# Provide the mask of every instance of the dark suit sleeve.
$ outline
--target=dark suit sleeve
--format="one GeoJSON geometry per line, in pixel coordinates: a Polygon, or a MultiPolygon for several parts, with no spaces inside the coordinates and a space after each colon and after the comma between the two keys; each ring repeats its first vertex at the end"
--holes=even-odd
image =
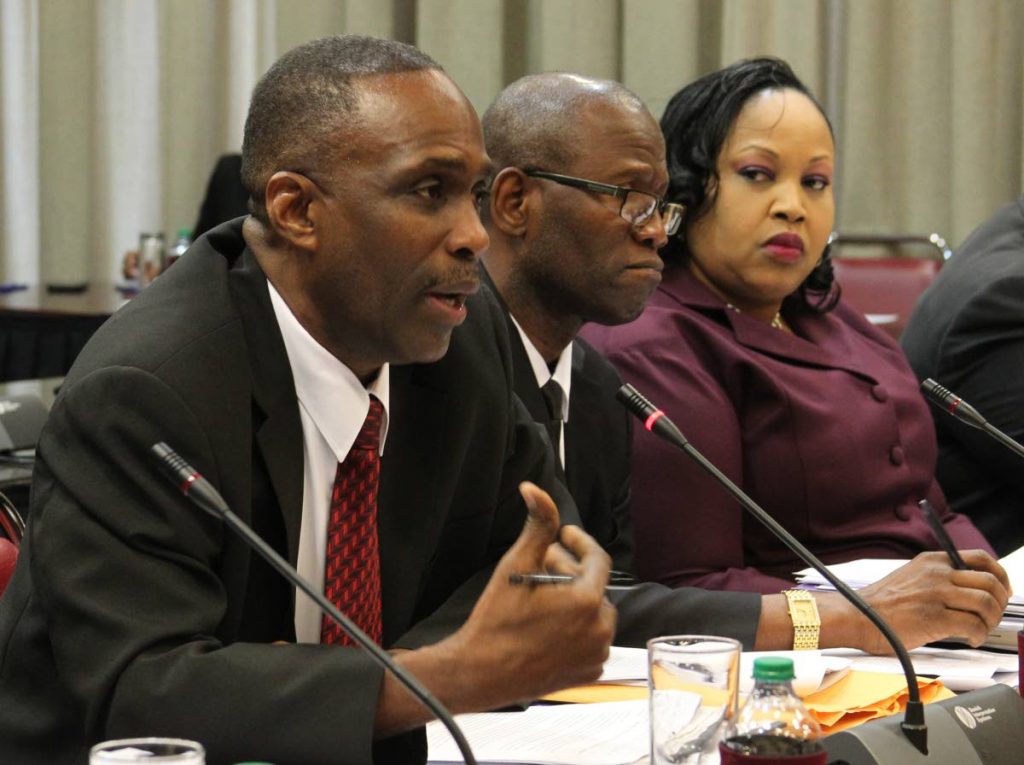
{"type": "Polygon", "coordinates": [[[645,583],[630,591],[613,593],[610,598],[619,611],[615,645],[642,647],[652,638],[661,635],[684,634],[707,634],[733,638],[739,641],[745,650],[753,650],[760,616],[761,595],[754,593],[715,591],[687,587],[674,589],[657,583],[645,583]]]}
{"type": "Polygon", "coordinates": [[[613,496],[610,514],[610,529],[607,540],[600,540],[605,550],[611,556],[613,569],[628,572],[634,572],[634,545],[631,506],[631,492],[630,488],[631,476],[632,422],[626,409],[620,406],[623,425],[622,445],[608,445],[607,449],[624,450],[625,454],[618,468],[617,474],[612,476],[613,486],[613,496]]]}
{"type": "Polygon", "coordinates": [[[176,393],[150,374],[122,367],[96,371],[62,394],[41,439],[30,547],[36,595],[49,619],[49,633],[56,670],[84,714],[87,741],[144,735],[179,736],[204,742],[210,765],[259,757],[278,762],[371,762],[371,735],[382,672],[358,651],[321,646],[232,643],[220,638],[229,609],[223,562],[238,546],[220,522],[196,510],[154,469],[149,446],[164,439],[219,486],[221,480],[209,441],[197,419],[176,393]]]}
{"type": "MultiPolygon", "coordinates": [[[[1024,368],[1024,321],[1021,317],[1024,277],[1015,275],[992,280],[966,303],[952,324],[936,356],[939,362],[936,378],[975,407],[995,426],[1017,441],[1024,441],[1024,386],[1021,382],[1021,372],[1024,368]]],[[[957,497],[969,494],[972,485],[986,494],[983,507],[968,509],[983,532],[1001,553],[1006,553],[1024,543],[1024,528],[1018,521],[1024,495],[1024,472],[1020,468],[1020,458],[984,433],[945,416],[936,420],[939,432],[956,444],[954,458],[944,449],[940,455],[939,476],[955,488],[957,497]]]]}

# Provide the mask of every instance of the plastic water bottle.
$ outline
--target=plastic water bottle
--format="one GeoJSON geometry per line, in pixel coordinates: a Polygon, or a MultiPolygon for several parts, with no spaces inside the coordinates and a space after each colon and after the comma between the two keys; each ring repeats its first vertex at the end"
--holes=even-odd
{"type": "Polygon", "coordinates": [[[176,240],[173,246],[167,254],[166,263],[167,269],[180,257],[187,251],[191,244],[191,230],[182,228],[178,231],[176,240]]]}
{"type": "Polygon", "coordinates": [[[722,765],[735,765],[751,763],[789,765],[826,765],[827,753],[822,745],[820,727],[791,688],[794,675],[792,659],[781,657],[763,657],[755,659],[753,673],[756,686],[728,729],[719,747],[722,765]]]}

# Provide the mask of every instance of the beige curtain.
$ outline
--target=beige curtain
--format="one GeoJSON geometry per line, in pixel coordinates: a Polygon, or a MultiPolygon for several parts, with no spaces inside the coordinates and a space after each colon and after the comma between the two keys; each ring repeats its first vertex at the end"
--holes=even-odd
{"type": "Polygon", "coordinates": [[[283,51],[313,37],[344,32],[366,33],[414,42],[440,61],[481,111],[503,85],[526,73],[557,69],[619,79],[638,92],[658,116],[673,92],[695,77],[742,57],[768,53],[786,58],[826,105],[835,123],[840,159],[837,184],[841,229],[853,232],[940,233],[955,244],[992,212],[1024,190],[1024,44],[1024,1],[1014,0],[0,0],[0,280],[68,284],[114,280],[121,253],[135,244],[140,231],[162,230],[169,236],[194,222],[208,175],[219,153],[238,150],[248,95],[259,74],[283,51]]]}

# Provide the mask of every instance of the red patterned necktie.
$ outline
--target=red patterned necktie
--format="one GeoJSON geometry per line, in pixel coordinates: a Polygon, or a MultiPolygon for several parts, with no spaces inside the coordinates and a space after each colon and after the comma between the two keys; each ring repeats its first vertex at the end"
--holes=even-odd
{"type": "MultiPolygon", "coordinates": [[[[363,426],[344,461],[339,463],[332,492],[328,523],[324,588],[325,596],[379,645],[382,639],[380,562],[377,528],[377,500],[380,470],[379,448],[383,406],[377,398],[370,396],[370,408],[363,426]]],[[[321,627],[321,644],[353,645],[353,641],[333,621],[324,615],[321,627]]]]}

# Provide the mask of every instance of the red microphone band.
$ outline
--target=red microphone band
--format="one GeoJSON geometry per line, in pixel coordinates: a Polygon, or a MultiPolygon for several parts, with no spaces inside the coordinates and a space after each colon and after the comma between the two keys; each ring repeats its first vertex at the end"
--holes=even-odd
{"type": "Polygon", "coordinates": [[[193,472],[181,483],[179,487],[182,493],[187,495],[193,483],[202,476],[197,472],[193,472]]]}
{"type": "Polygon", "coordinates": [[[660,410],[656,410],[651,413],[645,421],[643,426],[650,432],[657,420],[664,416],[664,412],[660,410]]]}
{"type": "Polygon", "coordinates": [[[955,411],[962,402],[962,399],[958,397],[954,397],[954,399],[948,408],[949,413],[951,414],[955,413],[955,411]]]}

